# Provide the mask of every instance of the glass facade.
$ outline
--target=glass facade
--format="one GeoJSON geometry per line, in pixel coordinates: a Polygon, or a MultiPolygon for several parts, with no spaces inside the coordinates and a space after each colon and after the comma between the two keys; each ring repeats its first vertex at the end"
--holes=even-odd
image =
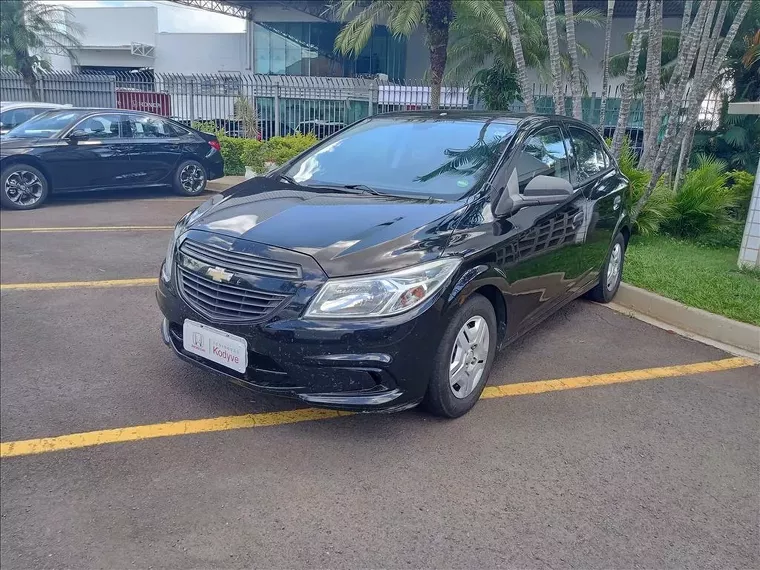
{"type": "Polygon", "coordinates": [[[350,77],[359,75],[383,73],[394,79],[405,79],[406,40],[394,38],[386,26],[376,26],[366,46],[356,58],[342,56],[334,52],[335,39],[341,27],[341,23],[321,22],[261,22],[253,24],[255,73],[283,75],[297,75],[331,77],[350,77]]]}

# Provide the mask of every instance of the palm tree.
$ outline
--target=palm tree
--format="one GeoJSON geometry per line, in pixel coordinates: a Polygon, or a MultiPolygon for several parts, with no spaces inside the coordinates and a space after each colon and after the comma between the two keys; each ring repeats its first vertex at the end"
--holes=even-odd
{"type": "Polygon", "coordinates": [[[633,89],[644,27],[646,23],[647,4],[647,0],[638,0],[634,28],[634,33],[631,51],[625,80],[622,89],[620,109],[617,123],[613,137],[612,146],[612,153],[617,156],[620,151],[624,137],[633,97],[633,89]]]}
{"type": "Polygon", "coordinates": [[[522,95],[522,99],[528,113],[534,113],[535,111],[533,96],[528,83],[525,61],[520,34],[515,13],[515,4],[514,0],[504,0],[504,8],[505,16],[508,27],[508,36],[513,49],[519,85],[522,95]]]}
{"type": "Polygon", "coordinates": [[[645,75],[646,79],[644,90],[644,141],[649,140],[652,129],[659,129],[660,125],[655,122],[655,115],[660,94],[662,47],[662,30],[663,4],[662,0],[650,0],[650,24],[647,36],[647,47],[645,75]]]}
{"type": "Polygon", "coordinates": [[[609,57],[614,8],[615,0],[608,0],[605,31],[605,44],[603,61],[603,82],[600,108],[599,127],[599,133],[603,135],[604,131],[606,108],[609,86],[609,78],[610,72],[609,61],[609,57]]]}
{"type": "Polygon", "coordinates": [[[575,31],[575,22],[573,0],[565,0],[565,15],[567,30],[567,44],[571,65],[571,81],[573,108],[573,117],[577,119],[582,119],[582,113],[581,84],[578,57],[578,52],[575,31]]]}
{"type": "Polygon", "coordinates": [[[72,50],[80,46],[77,36],[81,33],[77,25],[70,21],[71,12],[67,7],[42,3],[37,0],[3,0],[0,9],[0,62],[3,66],[17,71],[31,90],[33,99],[39,101],[40,95],[37,83],[37,72],[51,69],[50,65],[44,56],[53,53],[64,53],[75,59],[72,50]]]}
{"type": "Polygon", "coordinates": [[[408,37],[419,25],[424,25],[429,52],[430,76],[430,105],[432,109],[439,109],[441,86],[446,66],[449,30],[454,14],[452,6],[453,0],[372,0],[365,2],[358,0],[338,0],[337,15],[342,20],[347,19],[356,9],[360,10],[342,28],[336,38],[335,47],[339,52],[348,55],[358,55],[367,43],[376,24],[386,22],[391,32],[396,36],[408,37]]]}
{"type": "Polygon", "coordinates": [[[556,114],[564,114],[565,108],[562,86],[561,59],[559,48],[559,40],[557,30],[554,0],[544,0],[544,5],[546,16],[546,25],[549,50],[550,65],[552,73],[552,85],[554,108],[556,114]]]}
{"type": "MultiPolygon", "coordinates": [[[[685,98],[686,82],[679,81],[679,87],[683,90],[674,90],[673,102],[680,107],[685,99],[685,112],[683,121],[669,120],[665,135],[654,158],[650,159],[652,177],[644,193],[631,211],[631,215],[634,220],[653,192],[657,181],[672,161],[688,129],[684,127],[696,123],[701,107],[698,103],[703,99],[706,92],[713,84],[726,60],[727,53],[737,34],[739,28],[753,0],[743,0],[722,42],[718,52],[713,58],[708,54],[703,73],[694,80],[689,97],[685,98]]],[[[702,13],[705,17],[700,17],[700,11],[705,8],[702,4],[683,48],[689,52],[682,58],[685,64],[683,76],[688,76],[694,61],[696,46],[708,41],[711,33],[710,26],[705,24],[706,11],[702,13]]],[[[673,109],[671,104],[668,117],[677,117],[680,108],[673,109]]]]}

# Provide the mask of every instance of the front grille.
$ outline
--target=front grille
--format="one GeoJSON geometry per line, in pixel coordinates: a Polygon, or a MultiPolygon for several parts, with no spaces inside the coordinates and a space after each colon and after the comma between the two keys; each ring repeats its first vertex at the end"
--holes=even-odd
{"type": "Polygon", "coordinates": [[[178,266],[180,291],[187,303],[204,315],[212,319],[222,321],[236,321],[255,320],[266,316],[276,309],[288,296],[255,289],[249,289],[226,283],[220,283],[196,273],[190,272],[182,266],[178,266]]]}
{"type": "Polygon", "coordinates": [[[299,265],[262,258],[251,254],[227,250],[211,244],[198,242],[187,238],[180,246],[180,251],[201,262],[210,265],[219,267],[246,274],[293,279],[298,279],[302,277],[301,269],[299,265]]]}

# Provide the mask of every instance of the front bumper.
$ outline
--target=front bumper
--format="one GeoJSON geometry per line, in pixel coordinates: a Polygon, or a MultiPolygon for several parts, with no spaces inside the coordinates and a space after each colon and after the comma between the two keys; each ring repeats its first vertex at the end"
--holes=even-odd
{"type": "Polygon", "coordinates": [[[156,299],[165,318],[161,327],[163,340],[183,359],[197,366],[220,373],[236,384],[259,391],[298,399],[312,405],[352,411],[397,411],[412,407],[419,403],[425,394],[435,353],[444,327],[440,300],[409,315],[401,315],[379,321],[308,321],[297,318],[285,318],[277,313],[264,322],[248,324],[220,324],[211,322],[185,303],[171,286],[160,280],[156,299]],[[186,318],[191,319],[245,338],[248,343],[248,368],[242,374],[183,350],[182,326],[186,318]]]}

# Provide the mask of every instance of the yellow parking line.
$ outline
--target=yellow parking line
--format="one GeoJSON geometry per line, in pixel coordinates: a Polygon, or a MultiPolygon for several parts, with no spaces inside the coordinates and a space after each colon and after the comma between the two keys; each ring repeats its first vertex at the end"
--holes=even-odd
{"type": "Polygon", "coordinates": [[[17,291],[21,290],[25,291],[34,290],[49,290],[73,288],[106,288],[111,287],[154,286],[157,284],[157,278],[140,278],[138,279],[104,280],[96,281],[49,282],[25,283],[0,284],[0,291],[12,290],[17,291]]]}
{"type": "MultiPolygon", "coordinates": [[[[309,408],[288,411],[261,413],[193,420],[187,420],[87,432],[53,437],[0,443],[0,458],[28,455],[94,446],[110,443],[122,443],[147,439],[279,425],[335,418],[352,414],[347,412],[309,408]]],[[[674,377],[753,366],[757,364],[754,360],[739,357],[693,364],[653,368],[605,374],[486,387],[481,398],[496,398],[540,393],[652,379],[674,377]]]]}
{"type": "Polygon", "coordinates": [[[172,230],[175,226],[83,226],[81,227],[42,227],[20,228],[0,228],[0,232],[22,232],[39,233],[62,232],[89,232],[112,231],[121,231],[172,230]]]}

